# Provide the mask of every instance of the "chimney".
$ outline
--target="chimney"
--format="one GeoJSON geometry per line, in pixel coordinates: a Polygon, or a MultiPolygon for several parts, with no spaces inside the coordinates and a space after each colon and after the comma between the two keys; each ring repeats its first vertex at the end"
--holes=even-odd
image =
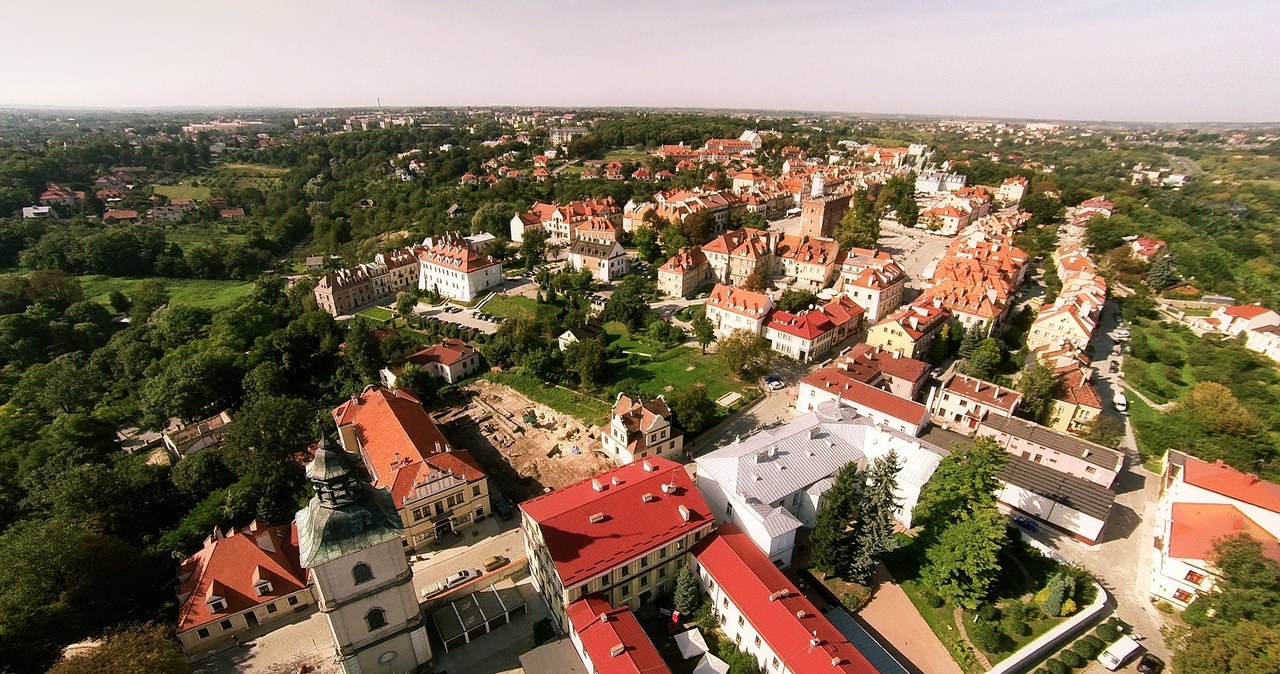
{"type": "Polygon", "coordinates": [[[622,643],[618,643],[613,646],[610,651],[611,656],[616,657],[621,655],[625,652],[626,648],[622,643]]]}
{"type": "Polygon", "coordinates": [[[680,505],[678,510],[684,522],[690,522],[691,514],[688,508],[684,505],[680,505]]]}
{"type": "Polygon", "coordinates": [[[601,623],[605,623],[609,622],[609,617],[607,612],[601,612],[599,615],[599,620],[601,623]]]}
{"type": "Polygon", "coordinates": [[[642,462],[642,467],[645,472],[654,472],[657,468],[647,459],[642,462]]]}
{"type": "Polygon", "coordinates": [[[604,485],[596,478],[592,478],[592,487],[594,491],[600,492],[604,491],[604,485]]]}
{"type": "Polygon", "coordinates": [[[604,521],[605,517],[604,512],[599,512],[589,516],[590,523],[599,523],[604,521]]]}
{"type": "MultiPolygon", "coordinates": [[[[642,502],[647,503],[652,502],[655,498],[652,493],[646,493],[642,495],[642,502]]],[[[665,489],[665,484],[664,487],[665,489]]]]}

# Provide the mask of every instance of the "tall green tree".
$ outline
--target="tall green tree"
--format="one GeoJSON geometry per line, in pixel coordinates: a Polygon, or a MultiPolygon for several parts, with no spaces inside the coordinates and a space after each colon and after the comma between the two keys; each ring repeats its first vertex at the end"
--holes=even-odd
{"type": "Polygon", "coordinates": [[[691,437],[700,433],[714,421],[716,413],[716,408],[707,391],[705,384],[699,382],[674,393],[669,401],[670,407],[679,425],[691,437]]]}
{"type": "Polygon", "coordinates": [[[926,536],[939,534],[950,523],[971,517],[978,512],[995,505],[996,492],[1000,485],[998,474],[1008,460],[1008,454],[991,438],[977,438],[971,442],[956,443],[949,455],[943,459],[922,490],[917,504],[912,512],[913,524],[924,527],[926,536]]]}
{"type": "Polygon", "coordinates": [[[1180,275],[1173,254],[1166,252],[1155,259],[1151,264],[1147,274],[1147,282],[1155,291],[1162,291],[1178,284],[1180,280],[1180,275]]]}
{"type": "Polygon", "coordinates": [[[350,379],[355,386],[362,388],[366,385],[377,383],[379,379],[378,373],[383,364],[380,346],[369,322],[357,317],[349,323],[343,354],[344,363],[350,379]]]}
{"type": "Polygon", "coordinates": [[[701,347],[701,351],[704,356],[706,352],[706,348],[715,338],[714,326],[704,313],[700,313],[692,320],[691,325],[695,339],[701,347]]]}
{"type": "Polygon", "coordinates": [[[876,248],[880,234],[880,217],[876,211],[874,202],[870,198],[865,189],[855,191],[850,203],[850,207],[843,215],[833,234],[843,247],[876,248]]]}
{"type": "MultiPolygon", "coordinates": [[[[636,249],[639,256],[642,260],[652,263],[663,257],[663,250],[658,241],[658,232],[651,226],[640,226],[635,229],[632,236],[632,244],[636,249]]],[[[672,250],[673,256],[676,251],[672,250]]]]}
{"type": "Polygon", "coordinates": [[[900,505],[895,493],[898,484],[897,477],[902,465],[896,452],[892,450],[887,454],[876,459],[866,474],[866,482],[857,518],[852,527],[852,554],[847,563],[847,578],[861,584],[866,584],[884,555],[895,548],[894,517],[900,505]]]}
{"type": "Polygon", "coordinates": [[[792,288],[787,288],[775,303],[775,308],[787,312],[796,313],[820,304],[819,300],[815,294],[811,292],[792,288]]]}
{"type": "Polygon", "coordinates": [[[1019,406],[1020,413],[1037,423],[1044,424],[1048,419],[1052,408],[1053,400],[1052,395],[1056,380],[1052,371],[1031,357],[1018,383],[1018,389],[1022,396],[1019,406]]]}
{"type": "Polygon", "coordinates": [[[843,576],[849,572],[849,563],[855,554],[856,541],[854,535],[853,522],[859,517],[864,498],[865,477],[856,462],[851,462],[837,470],[832,487],[823,494],[814,530],[811,535],[811,566],[829,575],[843,576]]]}
{"type": "Polygon", "coordinates": [[[49,669],[48,674],[99,674],[105,672],[116,674],[188,674],[193,671],[177,642],[171,635],[169,629],[159,624],[148,624],[129,627],[107,633],[96,648],[64,659],[49,669]]]}
{"type": "Polygon", "coordinates": [[[1191,631],[1181,641],[1173,657],[1173,671],[1187,673],[1212,672],[1216,674],[1280,674],[1280,625],[1244,621],[1231,625],[1211,623],[1191,631]]]}
{"type": "Polygon", "coordinates": [[[941,596],[968,609],[974,609],[987,598],[1000,573],[999,553],[1007,542],[1006,520],[992,504],[978,509],[969,516],[947,526],[936,542],[926,550],[927,563],[921,570],[921,578],[941,596]]]}
{"type": "Polygon", "coordinates": [[[982,341],[978,348],[973,351],[964,367],[965,373],[973,377],[986,380],[993,379],[999,369],[1004,357],[1004,347],[998,339],[988,338],[982,341]]]}
{"type": "Polygon", "coordinates": [[[520,248],[520,253],[526,270],[530,270],[545,261],[548,236],[543,229],[534,229],[523,233],[520,248]]]}
{"type": "Polygon", "coordinates": [[[697,577],[689,565],[684,565],[677,576],[674,594],[674,608],[683,616],[690,616],[697,610],[701,600],[701,594],[697,577]]]}
{"type": "Polygon", "coordinates": [[[976,325],[966,329],[961,325],[957,325],[954,329],[958,329],[963,331],[963,337],[958,350],[958,356],[961,358],[969,358],[986,337],[985,325],[976,325]]]}
{"type": "Polygon", "coordinates": [[[742,381],[752,382],[767,374],[773,362],[775,354],[764,337],[746,330],[737,330],[719,340],[717,356],[725,366],[735,372],[742,381]]]}
{"type": "Polygon", "coordinates": [[[585,339],[573,343],[565,350],[564,357],[565,368],[576,375],[582,387],[589,390],[598,387],[604,374],[605,364],[605,357],[603,347],[599,339],[585,339]]]}
{"type": "Polygon", "coordinates": [[[170,295],[163,281],[152,278],[143,281],[137,285],[129,296],[132,308],[132,320],[136,322],[145,322],[153,312],[168,303],[170,299],[170,295]]]}

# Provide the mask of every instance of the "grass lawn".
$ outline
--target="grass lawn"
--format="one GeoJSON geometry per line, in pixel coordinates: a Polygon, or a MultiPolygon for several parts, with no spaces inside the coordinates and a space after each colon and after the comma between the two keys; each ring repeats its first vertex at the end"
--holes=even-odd
{"type": "Polygon", "coordinates": [[[509,386],[533,400],[546,405],[557,411],[574,417],[588,424],[599,424],[606,423],[611,407],[609,403],[568,389],[551,385],[539,379],[520,372],[489,372],[480,376],[485,379],[509,386]]]}
{"type": "Polygon", "coordinates": [[[358,315],[380,322],[389,321],[395,319],[395,313],[383,307],[372,307],[362,311],[358,315]]]}
{"type": "Polygon", "coordinates": [[[607,162],[612,161],[621,161],[625,162],[629,161],[633,161],[643,158],[647,155],[646,151],[629,148],[617,149],[611,150],[604,155],[603,161],[607,162]]]}
{"type": "Polygon", "coordinates": [[[153,185],[153,194],[162,195],[170,199],[190,199],[198,201],[207,201],[211,196],[211,190],[207,187],[190,185],[188,180],[182,184],[174,185],[153,185]]]}
{"type": "Polygon", "coordinates": [[[1203,346],[1202,339],[1182,326],[1165,325],[1152,320],[1140,319],[1131,326],[1131,355],[1125,358],[1124,371],[1127,382],[1157,403],[1163,403],[1175,399],[1188,387],[1197,381],[1189,357],[1192,352],[1203,346]]]}
{"type": "MultiPolygon", "coordinates": [[[[230,304],[244,296],[252,289],[252,283],[247,281],[190,279],[161,279],[171,296],[171,304],[210,308],[219,308],[230,304]]],[[[80,277],[86,299],[95,300],[105,304],[110,292],[119,291],[127,295],[140,283],[146,279],[109,277],[100,275],[89,275],[80,277]]]]}
{"type": "Polygon", "coordinates": [[[1128,404],[1129,423],[1133,425],[1136,442],[1143,460],[1143,465],[1154,472],[1160,473],[1159,463],[1164,450],[1151,447],[1144,439],[1144,432],[1151,430],[1161,423],[1161,413],[1147,405],[1141,399],[1131,395],[1128,404]]]}
{"type": "Polygon", "coordinates": [[[702,356],[700,347],[690,343],[665,350],[647,340],[631,335],[621,323],[608,323],[605,327],[610,345],[615,345],[637,356],[609,360],[607,371],[609,379],[606,386],[638,390],[647,396],[667,395],[701,382],[706,385],[709,396],[713,400],[730,391],[742,392],[748,399],[752,397],[734,376],[716,357],[702,356]]]}
{"type": "Polygon", "coordinates": [[[498,316],[511,318],[522,316],[531,318],[541,314],[548,314],[555,311],[555,307],[551,305],[540,304],[534,300],[523,296],[508,296],[498,294],[484,304],[480,311],[498,316]]]}
{"type": "Polygon", "coordinates": [[[287,173],[289,169],[260,164],[238,163],[219,164],[210,172],[211,178],[233,182],[240,187],[248,187],[269,188],[279,183],[282,176],[287,173]]]}
{"type": "Polygon", "coordinates": [[[181,225],[167,228],[165,234],[167,241],[178,244],[184,251],[199,244],[211,244],[216,245],[221,243],[246,240],[246,234],[228,232],[226,225],[214,223],[201,223],[193,225],[181,225]]]}

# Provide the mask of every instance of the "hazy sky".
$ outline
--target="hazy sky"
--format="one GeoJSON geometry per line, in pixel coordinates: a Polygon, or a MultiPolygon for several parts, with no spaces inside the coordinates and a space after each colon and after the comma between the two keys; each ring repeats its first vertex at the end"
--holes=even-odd
{"type": "Polygon", "coordinates": [[[887,113],[1149,121],[1280,121],[1280,0],[1027,0],[1004,2],[929,0],[626,1],[414,0],[116,0],[112,2],[5,0],[0,15],[6,28],[0,40],[0,104],[132,107],[171,106],[373,106],[379,96],[384,105],[482,105],[747,107],[887,113]]]}

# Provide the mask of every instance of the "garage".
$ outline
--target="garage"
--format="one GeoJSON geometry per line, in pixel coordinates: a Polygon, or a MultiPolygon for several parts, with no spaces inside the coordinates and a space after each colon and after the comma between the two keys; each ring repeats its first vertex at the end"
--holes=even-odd
{"type": "Polygon", "coordinates": [[[463,645],[509,623],[514,618],[527,613],[527,606],[522,594],[511,579],[505,579],[453,601],[432,613],[432,620],[441,638],[446,652],[463,645]]]}

